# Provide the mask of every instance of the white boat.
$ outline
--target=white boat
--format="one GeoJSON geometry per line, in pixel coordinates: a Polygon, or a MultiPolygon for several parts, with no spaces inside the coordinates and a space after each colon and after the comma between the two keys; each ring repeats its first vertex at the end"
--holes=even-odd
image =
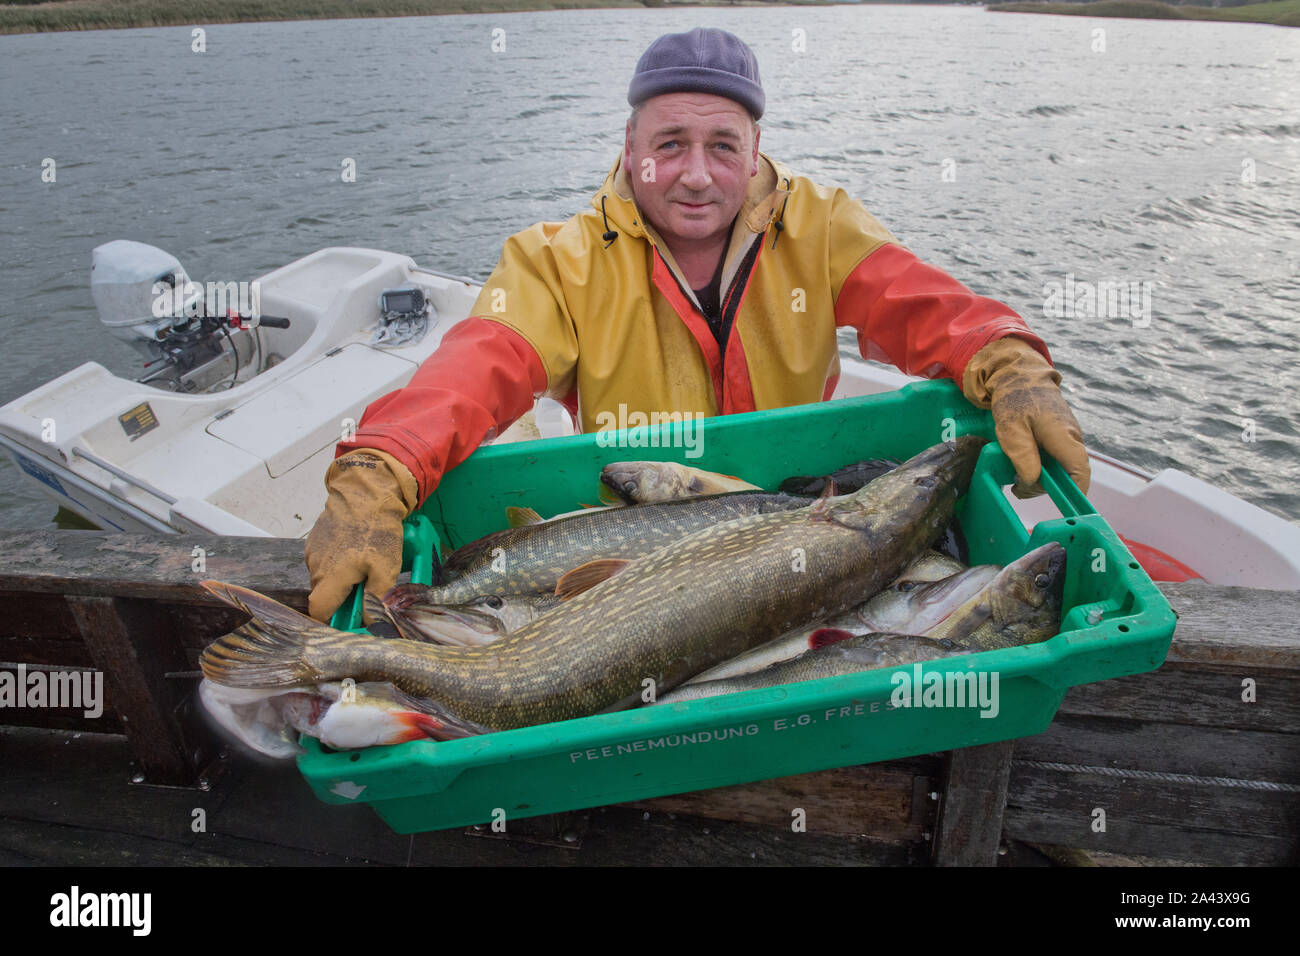
{"type": "MultiPolygon", "coordinates": [[[[472,280],[418,267],[408,256],[364,248],[326,248],[263,276],[244,289],[227,289],[258,321],[223,322],[226,310],[213,307],[212,288],[190,284],[177,260],[152,247],[119,241],[97,248],[91,281],[102,322],[151,360],[151,371],[135,382],[90,361],[0,408],[0,443],[27,477],[62,506],[105,529],[305,537],[324,504],[323,476],[341,436],[356,425],[368,403],[405,384],[451,326],[466,316],[480,289],[472,280]]],[[[1090,499],[1156,581],[1202,578],[1211,583],[1300,590],[1300,527],[1180,471],[1169,468],[1155,475],[1093,452],[1090,499]]],[[[835,399],[891,391],[915,379],[882,365],[845,361],[835,399]]],[[[572,421],[561,406],[546,399],[497,441],[572,435],[572,421]]],[[[1007,495],[1027,526],[1060,514],[1046,496],[1023,502],[1007,495]]]]}

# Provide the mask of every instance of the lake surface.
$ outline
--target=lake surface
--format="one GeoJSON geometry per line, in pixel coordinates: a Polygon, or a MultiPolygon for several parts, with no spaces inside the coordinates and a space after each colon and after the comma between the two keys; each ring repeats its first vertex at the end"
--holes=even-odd
{"type": "MultiPolygon", "coordinates": [[[[327,245],[361,245],[403,252],[429,267],[486,278],[506,236],[538,220],[566,218],[585,206],[621,148],[627,84],[639,53],[657,35],[703,24],[741,34],[756,51],[769,102],[760,145],[798,172],[851,191],[909,248],[980,292],[1008,302],[1048,342],[1090,446],[1153,471],[1175,466],[1281,515],[1300,520],[1300,33],[1263,25],[990,14],[973,7],[845,7],[595,11],[214,26],[206,29],[206,53],[192,52],[191,27],[0,37],[0,284],[0,404],[88,360],[135,378],[141,360],[101,328],[89,292],[90,250],[115,237],[149,242],[175,254],[194,279],[247,280],[327,245]],[[1114,309],[1094,309],[1083,293],[1106,280],[1134,291],[1114,309]],[[56,160],[56,182],[40,181],[46,157],[56,160]],[[356,162],[356,182],[342,182],[341,163],[356,162]]],[[[8,459],[0,462],[0,528],[48,527],[55,507],[25,487],[8,459]]]]}

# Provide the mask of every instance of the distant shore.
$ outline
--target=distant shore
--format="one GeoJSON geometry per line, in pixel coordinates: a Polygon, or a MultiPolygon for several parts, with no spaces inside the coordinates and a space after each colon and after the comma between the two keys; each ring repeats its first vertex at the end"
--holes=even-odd
{"type": "Polygon", "coordinates": [[[223,23],[418,16],[595,8],[642,8],[663,5],[659,0],[516,0],[240,0],[239,4],[223,0],[59,0],[55,2],[31,3],[0,2],[0,34],[218,24],[223,23]]]}
{"type": "MultiPolygon", "coordinates": [[[[235,5],[226,0],[56,0],[38,3],[0,2],[0,35],[44,32],[321,19],[421,16],[455,14],[493,14],[528,11],[603,8],[638,9],[669,6],[758,6],[835,4],[835,0],[698,0],[691,2],[656,0],[243,0],[235,5]]],[[[1086,3],[1013,2],[988,6],[990,12],[1020,12],[1079,16],[1207,20],[1265,23],[1300,27],[1300,0],[1277,0],[1237,7],[1213,8],[1169,5],[1155,0],[1096,0],[1086,3]]]]}
{"type": "Polygon", "coordinates": [[[1263,23],[1283,26],[1300,27],[1300,0],[1282,0],[1231,7],[1176,6],[1154,0],[1096,0],[1084,3],[1022,2],[991,4],[987,9],[992,12],[1029,13],[1099,17],[1222,21],[1263,23]]]}

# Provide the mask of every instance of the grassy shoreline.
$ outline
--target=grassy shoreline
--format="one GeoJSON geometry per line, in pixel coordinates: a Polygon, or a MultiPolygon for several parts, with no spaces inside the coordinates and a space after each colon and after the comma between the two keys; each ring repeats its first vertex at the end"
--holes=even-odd
{"type": "Polygon", "coordinates": [[[1030,13],[1076,16],[1262,23],[1283,26],[1300,27],[1300,0],[1278,0],[1235,7],[1214,8],[1195,6],[1176,6],[1154,0],[1095,0],[1083,3],[1037,2],[1017,2],[993,4],[986,8],[991,12],[1030,13]]]}
{"type": "Polygon", "coordinates": [[[378,18],[482,13],[487,14],[544,10],[603,8],[641,9],[662,4],[654,0],[514,0],[240,0],[236,3],[220,0],[59,0],[33,4],[0,3],[0,35],[10,34],[170,26],[328,19],[378,18]]]}

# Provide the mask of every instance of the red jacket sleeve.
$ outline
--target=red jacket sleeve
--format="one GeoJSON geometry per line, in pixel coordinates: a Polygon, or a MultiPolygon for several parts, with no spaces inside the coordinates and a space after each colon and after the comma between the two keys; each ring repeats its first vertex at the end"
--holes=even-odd
{"type": "Polygon", "coordinates": [[[939,268],[923,263],[904,247],[886,242],[866,257],[852,270],[835,303],[836,326],[852,326],[858,333],[859,348],[864,358],[889,362],[905,372],[929,378],[950,377],[960,385],[968,361],[987,343],[1012,334],[1026,340],[1050,362],[1047,346],[1010,307],[991,298],[979,296],[939,268]]]}
{"type": "Polygon", "coordinates": [[[536,352],[521,336],[501,323],[473,316],[448,330],[437,350],[423,362],[407,385],[368,405],[354,437],[337,445],[337,456],[359,448],[373,448],[388,453],[406,465],[417,481],[421,503],[431,494],[444,474],[465,460],[486,439],[498,435],[533,405],[534,395],[546,390],[546,373],[536,352]]]}

